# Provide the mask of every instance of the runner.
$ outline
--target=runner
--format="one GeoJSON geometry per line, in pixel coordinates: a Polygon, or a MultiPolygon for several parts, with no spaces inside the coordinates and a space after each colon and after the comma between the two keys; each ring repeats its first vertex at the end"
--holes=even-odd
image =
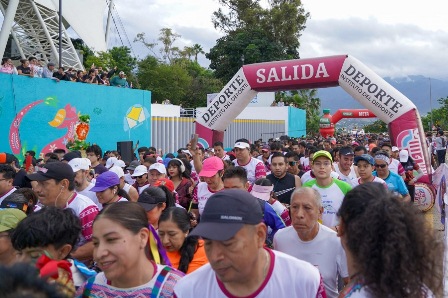
{"type": "Polygon", "coordinates": [[[347,183],[331,177],[332,165],[332,158],[329,152],[322,150],[317,152],[313,155],[312,166],[313,173],[315,174],[316,178],[303,184],[304,187],[310,187],[315,189],[320,193],[324,210],[322,216],[322,221],[324,225],[337,231],[337,218],[336,213],[340,206],[345,195],[352,187],[347,183]]]}
{"type": "Polygon", "coordinates": [[[393,195],[377,183],[367,183],[356,187],[346,195],[338,212],[340,224],[338,233],[347,255],[348,268],[351,279],[350,284],[345,287],[339,297],[343,298],[378,297],[443,297],[443,263],[441,259],[443,255],[443,242],[436,240],[433,231],[421,212],[416,212],[415,208],[408,204],[403,204],[393,195]]]}
{"type": "Polygon", "coordinates": [[[373,174],[375,162],[374,158],[372,157],[368,154],[362,154],[364,155],[354,157],[356,167],[357,165],[359,175],[360,177],[356,180],[356,184],[354,186],[370,182],[377,182],[383,184],[387,189],[387,185],[386,182],[382,179],[376,176],[373,176],[373,174]]]}
{"type": "Polygon", "coordinates": [[[262,161],[255,158],[251,157],[250,152],[250,147],[248,139],[238,139],[235,144],[234,147],[236,158],[232,163],[236,166],[241,166],[245,168],[247,172],[247,177],[251,187],[255,181],[255,180],[266,177],[266,171],[265,166],[262,161]]]}
{"type": "Polygon", "coordinates": [[[390,158],[387,152],[379,150],[374,157],[375,161],[375,170],[372,174],[384,180],[387,185],[389,190],[395,193],[401,197],[403,202],[410,202],[410,196],[405,184],[403,178],[397,174],[389,170],[388,166],[390,158]]]}
{"type": "Polygon", "coordinates": [[[281,203],[285,204],[289,204],[291,195],[296,188],[301,186],[302,184],[300,177],[296,175],[293,175],[287,172],[287,159],[282,153],[278,152],[274,152],[271,157],[271,167],[272,173],[265,177],[270,180],[274,186],[274,191],[275,195],[281,203]]]}
{"type": "Polygon", "coordinates": [[[266,228],[262,221],[263,216],[257,200],[246,191],[235,189],[228,189],[217,193],[210,197],[205,207],[201,221],[191,234],[205,238],[205,251],[210,263],[181,279],[175,287],[175,295],[179,298],[196,297],[199,292],[202,297],[212,298],[217,297],[256,297],[260,294],[264,297],[326,297],[318,269],[306,262],[297,259],[280,252],[274,251],[263,247],[266,236],[266,228]]]}
{"type": "Polygon", "coordinates": [[[130,202],[119,202],[107,206],[95,220],[93,227],[93,239],[95,247],[94,256],[97,263],[102,272],[90,279],[78,289],[76,297],[156,297],[173,297],[173,287],[184,274],[168,266],[156,264],[154,255],[161,252],[151,249],[150,236],[146,213],[143,208],[136,203],[130,202]]]}
{"type": "Polygon", "coordinates": [[[107,171],[97,176],[96,180],[95,185],[90,191],[95,192],[98,199],[98,201],[101,205],[101,209],[110,204],[122,201],[127,202],[129,201],[129,197],[125,191],[120,188],[120,180],[117,175],[117,174],[111,171],[107,171]]]}
{"type": "Polygon", "coordinates": [[[309,188],[298,188],[291,196],[290,208],[291,212],[292,226],[286,228],[279,231],[274,237],[274,249],[285,253],[304,261],[306,261],[317,267],[322,276],[327,296],[333,298],[338,298],[338,275],[342,276],[345,284],[349,282],[346,257],[339,238],[337,236],[336,232],[318,222],[323,210],[320,194],[315,189],[309,188]]]}
{"type": "Polygon", "coordinates": [[[357,185],[357,180],[358,176],[357,169],[355,165],[353,165],[354,157],[354,153],[351,147],[347,146],[340,148],[338,152],[339,162],[333,164],[335,172],[339,174],[339,180],[349,183],[353,187],[357,185]]]}

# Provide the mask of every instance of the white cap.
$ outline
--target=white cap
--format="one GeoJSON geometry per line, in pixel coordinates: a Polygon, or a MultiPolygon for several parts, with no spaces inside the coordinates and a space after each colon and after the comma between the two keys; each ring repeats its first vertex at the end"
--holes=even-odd
{"type": "Polygon", "coordinates": [[[250,149],[250,144],[249,144],[245,142],[236,142],[234,146],[234,148],[238,148],[243,149],[247,148],[250,149]]]}
{"type": "Polygon", "coordinates": [[[75,158],[71,160],[67,163],[72,167],[73,172],[75,172],[75,173],[80,170],[89,170],[90,166],[91,163],[89,159],[85,158],[75,158]]]}
{"type": "Polygon", "coordinates": [[[117,165],[117,161],[119,160],[115,157],[110,157],[106,160],[106,164],[105,167],[109,169],[110,168],[115,165],[117,165]]]}
{"type": "Polygon", "coordinates": [[[126,167],[126,165],[124,161],[122,160],[118,160],[115,164],[114,162],[114,166],[117,166],[122,168],[126,167]]]}
{"type": "Polygon", "coordinates": [[[409,152],[406,150],[404,149],[399,152],[399,158],[400,162],[407,162],[409,157],[409,152]]]}
{"type": "Polygon", "coordinates": [[[118,166],[113,166],[108,170],[115,173],[119,178],[124,177],[124,172],[122,168],[118,166]]]}
{"type": "Polygon", "coordinates": [[[148,171],[147,167],[143,165],[140,165],[136,167],[133,174],[130,176],[134,177],[137,177],[148,173],[148,171]]]}
{"type": "Polygon", "coordinates": [[[149,172],[151,170],[156,170],[160,173],[162,174],[166,174],[166,169],[164,165],[160,163],[156,163],[152,164],[149,168],[149,172]]]}
{"type": "Polygon", "coordinates": [[[397,146],[393,146],[392,148],[392,152],[400,151],[399,150],[399,148],[397,146]]]}
{"type": "Polygon", "coordinates": [[[187,154],[191,156],[191,154],[189,150],[182,150],[181,152],[185,154],[187,154]]]}

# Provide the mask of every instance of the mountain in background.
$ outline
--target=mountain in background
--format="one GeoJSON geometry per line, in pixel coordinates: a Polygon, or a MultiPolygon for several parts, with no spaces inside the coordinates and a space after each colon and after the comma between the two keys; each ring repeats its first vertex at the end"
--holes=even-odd
{"type": "MultiPolygon", "coordinates": [[[[430,83],[428,78],[420,75],[411,76],[400,78],[393,78],[387,77],[383,79],[411,100],[416,106],[422,116],[426,114],[431,110],[430,97],[430,83]]],[[[339,109],[363,109],[364,107],[341,88],[339,87],[333,87],[331,88],[324,88],[318,89],[317,97],[321,98],[321,109],[330,109],[332,115],[339,109]]],[[[432,109],[440,107],[440,106],[437,100],[440,98],[446,98],[448,95],[448,81],[440,80],[431,78],[431,87],[432,109]]]]}

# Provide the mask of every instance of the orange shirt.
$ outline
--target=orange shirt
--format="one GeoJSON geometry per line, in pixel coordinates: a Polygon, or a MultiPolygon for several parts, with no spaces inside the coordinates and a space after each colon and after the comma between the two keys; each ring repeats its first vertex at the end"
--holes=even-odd
{"type": "MultiPolygon", "coordinates": [[[[208,260],[205,253],[204,246],[204,241],[200,238],[198,242],[198,247],[195,253],[191,262],[190,263],[187,271],[186,274],[188,274],[194,271],[204,265],[208,263],[208,260]]],[[[171,263],[173,268],[177,269],[179,267],[180,257],[181,257],[179,251],[170,252],[166,251],[167,255],[171,263]]]]}
{"type": "Polygon", "coordinates": [[[378,146],[374,143],[372,143],[368,145],[369,149],[369,152],[372,151],[373,148],[378,146]]]}

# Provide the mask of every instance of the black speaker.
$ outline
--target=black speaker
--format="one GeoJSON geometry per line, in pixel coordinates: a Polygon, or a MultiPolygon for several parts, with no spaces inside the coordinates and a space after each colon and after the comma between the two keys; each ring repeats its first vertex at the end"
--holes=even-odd
{"type": "Polygon", "coordinates": [[[134,156],[133,149],[133,141],[123,141],[121,142],[117,142],[117,150],[121,156],[121,158],[124,162],[128,164],[132,161],[134,156]]]}

